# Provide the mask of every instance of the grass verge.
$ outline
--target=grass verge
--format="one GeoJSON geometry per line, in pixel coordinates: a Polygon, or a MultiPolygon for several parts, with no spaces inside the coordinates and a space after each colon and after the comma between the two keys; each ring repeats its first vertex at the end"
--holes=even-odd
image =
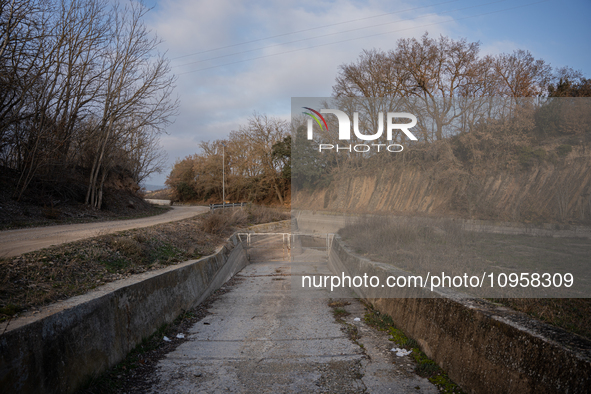
{"type": "Polygon", "coordinates": [[[0,260],[0,322],[17,317],[21,312],[34,311],[45,305],[78,295],[84,294],[97,287],[109,282],[208,255],[213,254],[217,248],[225,243],[228,236],[237,229],[269,221],[287,219],[289,215],[262,207],[253,207],[248,210],[235,209],[206,214],[171,223],[166,223],[144,228],[129,230],[73,242],[25,254],[17,257],[0,260]]]}
{"type": "Polygon", "coordinates": [[[136,214],[118,216],[112,213],[100,211],[78,217],[67,217],[65,218],[57,217],[52,209],[45,210],[43,219],[22,221],[16,219],[9,222],[0,223],[0,231],[37,227],[45,227],[57,225],[91,223],[93,223],[122,220],[138,219],[160,215],[173,209],[171,206],[165,206],[151,205],[149,208],[141,211],[136,214]]]}
{"type": "Polygon", "coordinates": [[[333,317],[335,318],[335,321],[343,325],[342,329],[350,340],[352,341],[363,349],[364,345],[358,341],[361,337],[357,327],[354,325],[346,322],[343,318],[350,315],[350,314],[344,307],[351,304],[347,301],[338,300],[334,301],[330,298],[328,305],[332,310],[333,317]]]}
{"type": "Polygon", "coordinates": [[[367,309],[364,319],[367,324],[379,330],[388,332],[391,336],[390,341],[395,342],[399,347],[412,351],[411,355],[417,363],[415,371],[418,375],[427,378],[432,383],[437,386],[441,393],[448,394],[464,394],[460,387],[452,381],[442,369],[432,360],[427,357],[421,350],[417,342],[413,339],[406,336],[401,330],[397,329],[391,317],[376,310],[370,304],[364,303],[367,309]]]}

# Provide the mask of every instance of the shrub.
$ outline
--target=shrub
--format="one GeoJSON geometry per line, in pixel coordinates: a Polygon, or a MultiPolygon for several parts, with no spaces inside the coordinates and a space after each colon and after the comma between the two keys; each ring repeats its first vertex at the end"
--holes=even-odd
{"type": "Polygon", "coordinates": [[[572,146],[567,144],[565,144],[558,146],[556,149],[556,154],[561,157],[564,157],[568,155],[572,150],[572,146]]]}
{"type": "Polygon", "coordinates": [[[220,234],[226,230],[235,227],[245,226],[247,223],[247,213],[241,209],[230,208],[225,210],[217,210],[207,216],[204,221],[204,231],[214,234],[220,234]]]}

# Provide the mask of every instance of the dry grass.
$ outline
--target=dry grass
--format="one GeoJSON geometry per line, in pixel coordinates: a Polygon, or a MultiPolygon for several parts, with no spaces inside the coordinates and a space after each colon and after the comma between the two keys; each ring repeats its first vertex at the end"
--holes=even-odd
{"type": "Polygon", "coordinates": [[[464,272],[468,269],[476,272],[483,267],[480,260],[466,258],[466,249],[476,242],[475,233],[463,231],[461,222],[450,219],[441,219],[375,216],[365,216],[355,219],[338,232],[349,246],[356,252],[368,256],[379,261],[393,264],[400,268],[416,273],[425,274],[445,267],[446,272],[459,271],[464,272]]]}
{"type": "Polygon", "coordinates": [[[224,232],[229,228],[246,226],[247,220],[247,215],[245,211],[241,209],[230,209],[226,210],[220,210],[214,211],[214,213],[206,216],[204,220],[204,231],[214,234],[220,234],[224,232]]]}
{"type": "Polygon", "coordinates": [[[0,260],[0,321],[16,316],[19,312],[38,308],[44,305],[85,293],[103,284],[139,273],[162,268],[166,266],[212,254],[237,228],[271,219],[284,218],[285,215],[278,216],[275,211],[259,207],[250,211],[230,210],[223,212],[198,216],[190,219],[138,229],[109,234],[53,247],[11,258],[0,260]]]}
{"type": "Polygon", "coordinates": [[[334,308],[343,308],[343,307],[351,304],[350,302],[346,301],[330,301],[328,305],[329,307],[334,308]]]}
{"type": "Polygon", "coordinates": [[[541,320],[587,338],[591,339],[591,299],[585,298],[543,298],[539,299],[525,298],[518,299],[512,298],[506,298],[502,299],[490,299],[493,301],[522,312],[541,320]]]}
{"type": "MultiPolygon", "coordinates": [[[[478,233],[464,230],[461,222],[448,219],[414,218],[396,218],[371,216],[360,218],[350,223],[339,232],[346,244],[357,253],[377,261],[391,264],[414,273],[422,274],[445,271],[448,275],[481,274],[487,272],[564,272],[567,265],[577,280],[582,281],[588,274],[588,259],[591,252],[591,239],[577,239],[478,233]]],[[[492,300],[523,312],[531,316],[591,339],[591,298],[503,298],[492,300]]]]}
{"type": "Polygon", "coordinates": [[[231,208],[223,210],[216,210],[213,214],[205,216],[204,226],[204,230],[213,234],[220,234],[231,228],[243,227],[247,225],[253,225],[278,221],[290,219],[290,213],[276,209],[259,206],[250,206],[246,208],[231,208]]]}
{"type": "Polygon", "coordinates": [[[282,209],[270,208],[259,206],[252,205],[246,209],[249,224],[259,224],[272,222],[286,220],[290,219],[290,211],[280,210],[282,209]]]}
{"type": "MultiPolygon", "coordinates": [[[[360,218],[341,229],[339,233],[348,245],[356,252],[414,273],[423,274],[445,271],[446,275],[480,275],[484,272],[507,273],[532,272],[572,273],[579,286],[576,291],[574,286],[570,294],[582,295],[583,282],[589,281],[588,259],[591,252],[591,239],[543,236],[535,236],[524,234],[496,234],[465,230],[461,221],[449,219],[416,218],[408,217],[384,217],[370,216],[360,218]]],[[[557,295],[548,291],[547,296],[557,295]]]]}

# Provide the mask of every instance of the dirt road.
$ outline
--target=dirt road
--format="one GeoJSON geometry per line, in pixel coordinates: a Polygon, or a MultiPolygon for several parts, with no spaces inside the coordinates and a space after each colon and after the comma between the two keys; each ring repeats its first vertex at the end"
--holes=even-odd
{"type": "Polygon", "coordinates": [[[148,227],[153,225],[185,219],[208,211],[208,207],[200,206],[175,206],[172,210],[160,215],[138,219],[125,220],[65,225],[20,229],[0,232],[0,257],[10,257],[37,250],[51,246],[109,233],[136,228],[148,227]]]}

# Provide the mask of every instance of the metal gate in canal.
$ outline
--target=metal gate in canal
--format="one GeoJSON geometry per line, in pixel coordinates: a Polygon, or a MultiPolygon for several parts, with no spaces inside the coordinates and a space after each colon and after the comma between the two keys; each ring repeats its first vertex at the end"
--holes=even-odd
{"type": "Polygon", "coordinates": [[[310,234],[288,233],[238,233],[237,235],[246,250],[249,261],[253,262],[260,261],[292,261],[311,258],[327,258],[328,253],[333,240],[334,234],[310,234]]]}

